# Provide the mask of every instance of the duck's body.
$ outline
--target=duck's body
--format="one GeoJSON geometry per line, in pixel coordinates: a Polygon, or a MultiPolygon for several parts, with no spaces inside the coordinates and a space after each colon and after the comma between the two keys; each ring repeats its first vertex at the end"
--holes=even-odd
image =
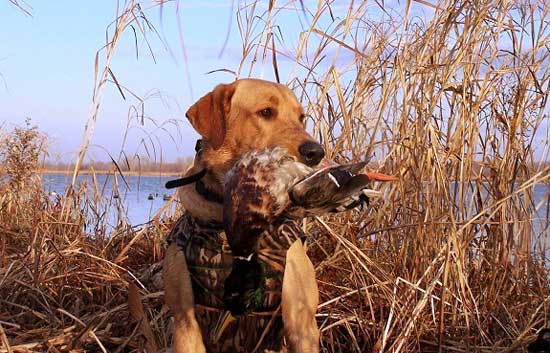
{"type": "Polygon", "coordinates": [[[379,195],[374,190],[366,189],[371,180],[395,180],[395,178],[376,173],[366,174],[356,174],[364,167],[365,163],[330,166],[315,170],[299,162],[283,148],[275,148],[270,150],[257,151],[246,154],[237,162],[226,176],[224,192],[224,226],[228,241],[235,259],[231,273],[225,283],[224,301],[227,309],[235,315],[239,315],[254,309],[253,299],[257,297],[261,286],[263,271],[256,255],[258,240],[266,230],[275,229],[282,223],[300,220],[304,217],[347,210],[368,203],[368,196],[379,195]]]}
{"type": "Polygon", "coordinates": [[[283,213],[288,210],[291,203],[287,188],[310,173],[312,169],[304,164],[297,162],[281,148],[248,153],[239,160],[229,172],[225,180],[223,212],[224,225],[233,254],[240,257],[247,257],[254,252],[258,237],[270,225],[280,218],[283,213]]]}
{"type": "Polygon", "coordinates": [[[235,164],[226,177],[224,203],[224,225],[233,254],[237,256],[247,257],[254,252],[258,236],[269,227],[287,219],[298,220],[305,217],[343,211],[368,203],[368,196],[379,195],[376,191],[368,189],[367,185],[374,180],[395,180],[395,178],[377,173],[357,174],[365,166],[364,162],[342,165],[334,165],[315,170],[298,161],[282,148],[272,149],[248,153],[235,164]]]}

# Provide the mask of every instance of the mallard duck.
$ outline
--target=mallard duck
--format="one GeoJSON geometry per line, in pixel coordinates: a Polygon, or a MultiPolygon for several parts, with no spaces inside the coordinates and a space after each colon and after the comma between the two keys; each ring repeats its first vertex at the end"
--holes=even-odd
{"type": "Polygon", "coordinates": [[[544,328],[539,332],[536,340],[530,343],[527,347],[528,351],[532,353],[549,353],[550,351],[550,328],[544,328]]]}
{"type": "Polygon", "coordinates": [[[398,180],[394,177],[379,173],[358,173],[365,166],[365,162],[341,165],[329,165],[316,170],[299,162],[284,149],[278,147],[273,149],[251,152],[243,156],[228,173],[225,180],[224,213],[224,226],[230,246],[234,255],[241,258],[249,257],[255,250],[257,239],[264,230],[284,219],[298,220],[308,216],[322,215],[331,212],[340,212],[368,204],[369,197],[377,197],[383,194],[379,191],[369,189],[368,185],[373,181],[387,181],[398,180]]]}
{"type": "Polygon", "coordinates": [[[264,231],[276,228],[276,225],[288,219],[299,220],[305,217],[343,211],[368,204],[369,197],[379,196],[383,193],[366,187],[373,181],[391,181],[397,178],[378,173],[358,173],[365,166],[364,162],[341,165],[325,165],[316,170],[298,161],[284,149],[279,147],[267,150],[250,152],[242,157],[227,174],[225,181],[223,211],[225,232],[235,260],[231,273],[225,282],[224,300],[226,311],[220,319],[214,336],[218,338],[227,324],[232,321],[232,316],[243,314],[254,310],[254,303],[261,293],[263,270],[256,254],[256,247],[259,238],[264,231]]]}

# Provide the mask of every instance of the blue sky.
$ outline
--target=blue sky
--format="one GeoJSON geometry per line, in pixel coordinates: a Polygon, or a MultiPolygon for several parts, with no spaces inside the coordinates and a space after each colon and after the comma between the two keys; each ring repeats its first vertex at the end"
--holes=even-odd
{"type": "MultiPolygon", "coordinates": [[[[27,16],[9,1],[0,1],[0,106],[0,128],[9,129],[16,124],[21,126],[27,116],[49,136],[51,159],[73,160],[81,142],[85,124],[88,119],[94,84],[94,60],[97,50],[104,46],[107,26],[115,19],[117,0],[82,1],[66,0],[47,1],[27,0],[32,16],[27,16]]],[[[145,113],[153,120],[145,120],[144,127],[132,119],[125,149],[127,154],[153,155],[164,160],[175,160],[178,156],[192,156],[195,141],[198,137],[187,121],[184,115],[189,105],[219,83],[232,81],[234,76],[225,72],[205,73],[220,69],[236,70],[241,58],[241,41],[236,23],[237,0],[232,10],[231,1],[221,0],[196,1],[180,0],[165,4],[161,12],[158,7],[145,12],[162,38],[156,38],[153,32],[146,34],[155,59],[149,53],[147,42],[138,35],[138,59],[136,55],[133,32],[128,29],[123,35],[112,63],[111,68],[118,81],[139,97],[148,97],[145,101],[145,113]],[[223,56],[219,56],[231,24],[230,35],[223,56]],[[180,27],[185,45],[180,42],[180,27]],[[188,56],[185,61],[183,48],[188,56]]],[[[103,98],[89,154],[92,159],[109,160],[108,153],[116,157],[120,150],[131,106],[139,102],[126,93],[127,100],[123,100],[114,85],[108,85],[103,98]]],[[[283,40],[278,41],[278,51],[294,52],[302,27],[308,27],[306,17],[298,7],[300,2],[296,1],[289,8],[277,15],[277,23],[282,26],[283,40]]],[[[252,76],[273,80],[270,57],[265,66],[258,65],[252,76]]],[[[278,58],[282,81],[286,82],[293,64],[279,54],[278,58]]],[[[433,11],[428,7],[414,3],[410,14],[421,18],[430,17],[433,11]]],[[[387,0],[384,5],[397,15],[402,15],[406,2],[387,0]]],[[[316,28],[332,30],[339,19],[333,22],[326,11],[316,28]]],[[[345,16],[349,1],[334,2],[332,8],[337,16],[345,16]]],[[[384,16],[373,1],[369,6],[367,14],[374,17],[384,16]]],[[[262,14],[268,5],[268,0],[259,2],[257,14],[262,14]]],[[[351,59],[350,53],[343,50],[338,57],[342,60],[351,59]]],[[[318,1],[306,0],[306,5],[313,9],[318,1]]],[[[309,43],[315,48],[317,38],[311,37],[309,43]]],[[[322,65],[331,65],[332,60],[328,57],[322,65]]],[[[242,77],[248,76],[248,70],[244,69],[242,77]]],[[[286,2],[276,2],[282,7],[286,2]]],[[[142,0],[145,5],[152,3],[142,0]]]]}
{"type": "MultiPolygon", "coordinates": [[[[0,34],[0,128],[10,129],[14,124],[22,124],[27,116],[49,136],[51,159],[73,160],[81,142],[94,87],[94,60],[97,50],[104,45],[107,26],[115,19],[117,0],[84,1],[64,0],[48,1],[26,0],[32,16],[28,16],[8,1],[0,1],[0,21],[3,25],[0,34]]],[[[221,71],[207,76],[207,72],[220,69],[236,69],[242,56],[241,42],[235,14],[238,0],[232,10],[231,1],[220,0],[196,1],[181,0],[168,3],[162,9],[156,8],[146,12],[162,38],[158,39],[151,31],[147,36],[155,57],[151,57],[146,41],[139,35],[137,59],[132,30],[127,30],[120,41],[111,68],[119,82],[140,97],[146,97],[145,112],[155,121],[146,121],[144,127],[132,120],[125,152],[130,156],[136,152],[144,156],[149,152],[159,158],[161,147],[163,160],[174,160],[177,156],[191,156],[197,136],[183,115],[190,104],[219,83],[232,81],[235,76],[221,71]],[[230,35],[223,56],[219,56],[230,27],[230,35]],[[146,150],[139,142],[143,139],[148,141],[146,150]],[[180,27],[185,45],[180,42],[180,27]],[[187,56],[184,60],[183,47],[187,56]]],[[[113,84],[105,92],[92,141],[93,145],[88,154],[93,159],[108,160],[107,150],[112,156],[118,156],[126,127],[130,107],[139,103],[128,94],[124,101],[113,84]]],[[[306,20],[297,0],[290,7],[281,2],[287,9],[277,16],[277,23],[282,24],[283,40],[279,42],[277,50],[292,53],[306,20]]],[[[273,80],[270,57],[265,66],[258,65],[252,76],[273,80]]],[[[283,83],[288,78],[293,64],[280,55],[278,59],[283,83]]],[[[319,28],[334,28],[334,22],[327,15],[318,22],[319,28]]],[[[346,0],[332,5],[333,10],[345,14],[349,5],[346,0]]],[[[257,14],[264,12],[269,1],[259,1],[257,14]]],[[[315,9],[317,1],[309,0],[305,4],[315,9]]],[[[373,2],[373,16],[380,13],[373,2]]],[[[326,60],[322,65],[330,65],[332,60],[326,60]]],[[[248,76],[249,71],[245,69],[242,76],[248,76]]],[[[345,50],[339,57],[348,55],[345,50]]],[[[152,3],[144,0],[145,5],[152,3]]]]}
{"type": "MultiPolygon", "coordinates": [[[[80,144],[93,90],[95,52],[104,45],[106,28],[115,17],[117,1],[39,1],[27,0],[33,17],[27,16],[8,1],[0,1],[0,21],[3,25],[0,34],[0,124],[9,129],[14,124],[22,124],[27,116],[50,136],[50,148],[53,158],[57,156],[70,160],[80,144]]],[[[148,11],[147,15],[163,38],[162,42],[151,33],[147,34],[155,56],[153,60],[142,37],[139,41],[139,56],[137,60],[132,31],[125,32],[111,67],[118,81],[140,97],[153,96],[146,101],[146,112],[159,124],[175,119],[179,120],[179,131],[172,125],[165,125],[174,136],[176,143],[172,142],[166,132],[155,129],[155,124],[146,122],[143,128],[133,121],[127,150],[130,154],[135,152],[140,140],[148,135],[141,130],[154,133],[154,140],[161,141],[164,160],[172,160],[179,156],[191,155],[197,137],[183,116],[188,106],[217,83],[230,81],[234,78],[227,73],[205,74],[209,71],[222,68],[234,69],[238,62],[239,40],[237,31],[233,27],[227,50],[222,58],[217,57],[226,37],[231,11],[230,5],[224,1],[211,1],[187,6],[182,1],[177,14],[175,4],[166,4],[161,14],[159,8],[148,11]],[[188,61],[184,61],[178,28],[181,24],[188,61]]],[[[114,155],[118,154],[126,125],[129,107],[137,102],[129,96],[125,102],[112,84],[106,90],[97,123],[90,155],[97,159],[107,159],[105,149],[114,155]]],[[[158,157],[159,142],[155,142],[158,157]]]]}

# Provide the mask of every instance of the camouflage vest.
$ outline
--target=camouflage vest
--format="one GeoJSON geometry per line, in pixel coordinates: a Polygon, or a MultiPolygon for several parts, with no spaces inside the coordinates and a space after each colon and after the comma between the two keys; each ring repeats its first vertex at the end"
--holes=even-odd
{"type": "Polygon", "coordinates": [[[258,251],[260,262],[264,264],[266,275],[265,296],[262,307],[257,311],[240,317],[231,326],[227,328],[218,342],[214,344],[209,336],[223,311],[223,303],[224,281],[231,271],[233,258],[221,223],[199,221],[185,212],[176,223],[167,238],[168,243],[175,242],[184,253],[186,258],[193,285],[193,292],[196,309],[195,313],[201,329],[207,352],[262,352],[266,349],[277,351],[281,349],[283,333],[280,305],[281,299],[282,279],[285,263],[286,252],[290,246],[302,233],[298,225],[291,221],[283,223],[260,237],[258,251]]]}

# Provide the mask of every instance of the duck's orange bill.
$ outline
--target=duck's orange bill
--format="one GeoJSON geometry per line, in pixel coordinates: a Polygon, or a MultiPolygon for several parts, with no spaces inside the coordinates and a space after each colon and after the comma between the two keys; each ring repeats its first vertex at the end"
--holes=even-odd
{"type": "Polygon", "coordinates": [[[381,173],[375,172],[368,172],[364,174],[370,179],[376,181],[396,181],[399,179],[396,177],[392,176],[381,173]]]}

